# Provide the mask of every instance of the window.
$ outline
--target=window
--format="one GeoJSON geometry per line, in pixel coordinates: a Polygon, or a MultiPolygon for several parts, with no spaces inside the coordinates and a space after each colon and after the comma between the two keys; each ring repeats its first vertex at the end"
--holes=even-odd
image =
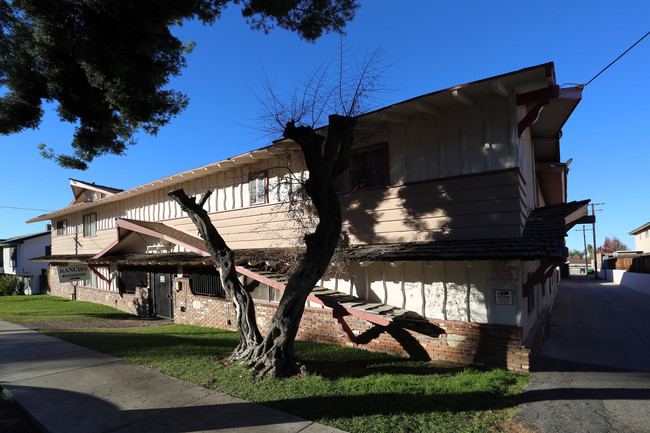
{"type": "Polygon", "coordinates": [[[337,192],[346,192],[368,188],[385,186],[389,184],[388,173],[388,161],[387,144],[382,144],[351,151],[349,168],[336,179],[337,192]]]}
{"type": "Polygon", "coordinates": [[[268,202],[268,172],[266,171],[265,171],[249,175],[249,182],[250,204],[262,204],[268,202]]]}
{"type": "Polygon", "coordinates": [[[92,268],[90,271],[90,279],[88,279],[84,280],[84,286],[89,287],[97,287],[97,277],[94,270],[93,272],[92,268]]]}
{"type": "Polygon", "coordinates": [[[535,308],[535,287],[533,287],[530,292],[528,296],[527,305],[528,313],[531,313],[535,308]]]}
{"type": "Polygon", "coordinates": [[[60,220],[62,221],[57,221],[56,226],[56,235],[58,236],[65,235],[67,231],[67,220],[60,220]]]}
{"type": "Polygon", "coordinates": [[[125,267],[119,269],[118,286],[120,293],[125,293],[134,294],[137,285],[144,287],[148,287],[148,270],[144,267],[125,267]]]}
{"type": "Polygon", "coordinates": [[[252,279],[245,277],[244,282],[245,288],[251,295],[254,300],[268,302],[279,302],[282,296],[282,292],[268,285],[252,279]]]}
{"type": "Polygon", "coordinates": [[[209,268],[205,269],[201,268],[189,269],[184,267],[183,275],[189,274],[190,278],[190,290],[195,295],[213,297],[221,297],[225,298],[225,292],[222,286],[219,274],[214,268],[209,268]]]}
{"type": "Polygon", "coordinates": [[[89,214],[84,216],[83,231],[84,238],[85,237],[91,237],[96,235],[96,214],[92,213],[94,214],[89,214]]]}
{"type": "Polygon", "coordinates": [[[45,255],[47,256],[51,255],[51,245],[46,245],[45,248],[45,255]]]}

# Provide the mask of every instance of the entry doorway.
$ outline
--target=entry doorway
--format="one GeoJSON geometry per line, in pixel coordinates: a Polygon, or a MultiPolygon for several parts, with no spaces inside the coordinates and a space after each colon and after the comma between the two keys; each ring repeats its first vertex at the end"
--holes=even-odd
{"type": "Polygon", "coordinates": [[[153,315],[156,316],[171,319],[173,318],[173,290],[172,292],[173,285],[172,283],[173,273],[169,272],[155,272],[151,274],[152,297],[153,315]]]}

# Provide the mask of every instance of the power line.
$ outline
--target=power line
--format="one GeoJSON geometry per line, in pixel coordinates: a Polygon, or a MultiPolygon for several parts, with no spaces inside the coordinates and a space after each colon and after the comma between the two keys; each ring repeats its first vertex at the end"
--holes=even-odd
{"type": "Polygon", "coordinates": [[[18,207],[8,206],[4,206],[0,205],[0,208],[12,209],[21,210],[40,211],[50,212],[52,210],[48,209],[42,209],[28,208],[18,207]]]}
{"type": "Polygon", "coordinates": [[[631,46],[624,52],[620,55],[613,61],[603,69],[590,80],[585,84],[584,83],[583,87],[588,85],[589,84],[593,81],[606,70],[616,62],[627,53],[649,35],[650,35],[650,32],[648,32],[635,43],[631,46]]]}

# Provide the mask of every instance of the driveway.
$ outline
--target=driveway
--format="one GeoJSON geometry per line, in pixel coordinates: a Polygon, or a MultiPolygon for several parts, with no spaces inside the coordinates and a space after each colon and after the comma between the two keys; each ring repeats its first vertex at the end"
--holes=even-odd
{"type": "Polygon", "coordinates": [[[531,383],[526,387],[517,417],[524,427],[543,432],[580,433],[650,433],[650,296],[601,280],[571,279],[562,281],[552,314],[550,333],[540,355],[531,366],[531,383]]]}

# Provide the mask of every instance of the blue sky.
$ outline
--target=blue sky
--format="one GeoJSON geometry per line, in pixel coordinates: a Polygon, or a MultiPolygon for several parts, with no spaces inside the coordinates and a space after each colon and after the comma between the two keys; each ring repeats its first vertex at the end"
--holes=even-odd
{"type": "MultiPolygon", "coordinates": [[[[109,156],[96,160],[86,172],[62,169],[39,156],[37,145],[43,142],[61,152],[68,152],[73,126],[60,122],[50,109],[38,130],[0,138],[2,156],[2,192],[0,196],[0,239],[43,230],[43,223],[27,224],[23,221],[48,211],[65,207],[72,199],[68,177],[125,189],[267,145],[254,128],[260,107],[254,92],[261,93],[264,69],[278,94],[288,94],[302,78],[325,60],[335,61],[338,55],[339,37],[331,34],[312,44],[300,41],[295,35],[278,29],[267,35],[248,29],[237,8],[232,6],[212,27],[189,22],[176,32],[184,41],[194,40],[198,45],[188,59],[188,68],[169,85],[189,95],[191,105],[155,137],[141,135],[138,144],[121,157],[109,156]]],[[[650,1],[548,1],[541,3],[506,1],[408,1],[402,8],[387,0],[363,1],[355,19],[347,29],[346,45],[351,52],[382,48],[392,66],[384,78],[390,91],[382,95],[381,106],[438,90],[551,61],[555,62],[558,83],[585,83],[649,30],[650,1]]],[[[605,236],[616,236],[633,249],[634,239],[626,233],[650,221],[650,195],[645,178],[650,165],[650,135],[646,132],[650,111],[647,100],[650,95],[650,36],[584,89],[583,99],[563,129],[561,154],[563,162],[573,157],[569,177],[569,200],[591,199],[605,204],[597,215],[597,244],[602,244],[605,236]]],[[[582,249],[582,233],[573,230],[568,238],[568,247],[582,249]]]]}

